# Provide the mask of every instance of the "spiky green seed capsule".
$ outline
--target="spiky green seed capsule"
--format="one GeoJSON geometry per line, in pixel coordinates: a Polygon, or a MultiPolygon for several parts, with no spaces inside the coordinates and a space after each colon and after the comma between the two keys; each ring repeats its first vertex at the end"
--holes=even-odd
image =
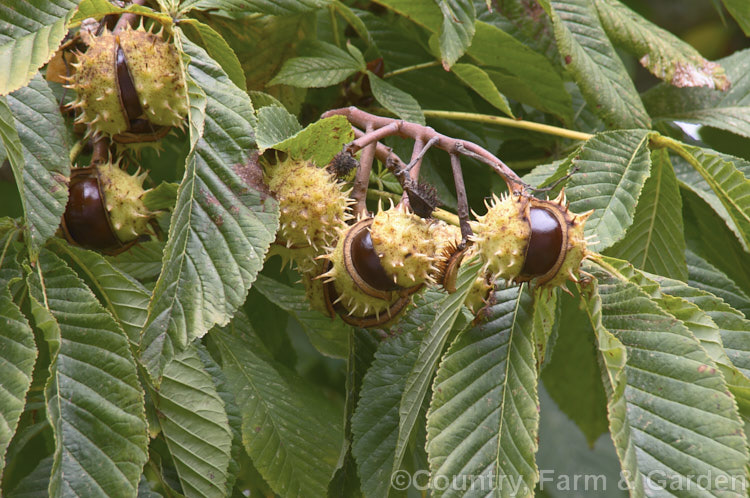
{"type": "Polygon", "coordinates": [[[525,213],[527,198],[520,196],[503,196],[501,200],[494,196],[492,202],[484,216],[477,216],[477,221],[470,225],[475,234],[470,238],[476,245],[478,253],[485,263],[482,271],[489,271],[492,275],[494,280],[500,277],[510,281],[519,275],[523,266],[525,252],[531,232],[525,213]]]}
{"type": "Polygon", "coordinates": [[[142,199],[145,192],[142,185],[147,174],[131,175],[122,169],[117,164],[108,163],[99,165],[99,175],[101,188],[104,194],[105,207],[109,214],[112,227],[116,235],[121,242],[126,243],[150,232],[149,222],[154,217],[154,213],[147,209],[142,199]]]}
{"type": "Polygon", "coordinates": [[[125,55],[128,67],[145,116],[151,123],[162,126],[180,126],[188,111],[186,88],[178,52],[173,44],[164,41],[161,34],[145,31],[142,26],[137,29],[126,29],[119,34],[119,43],[125,55]]]}
{"type": "Polygon", "coordinates": [[[127,130],[129,123],[121,105],[117,90],[115,67],[116,39],[114,35],[106,31],[99,36],[94,37],[83,31],[85,40],[89,46],[87,50],[78,56],[78,63],[73,65],[76,69],[69,86],[77,92],[77,98],[70,106],[81,110],[77,123],[88,123],[94,131],[109,135],[113,135],[127,130]]]}
{"type": "Polygon", "coordinates": [[[430,280],[438,252],[437,242],[432,233],[434,229],[428,222],[416,215],[407,211],[405,207],[394,207],[387,210],[378,212],[374,219],[370,229],[371,236],[374,249],[380,258],[380,262],[386,272],[399,287],[408,288],[420,285],[430,280]]]}
{"type": "Polygon", "coordinates": [[[345,225],[346,220],[350,219],[348,192],[342,192],[340,185],[332,174],[308,161],[300,161],[288,159],[267,168],[265,181],[279,203],[280,209],[280,228],[277,234],[277,244],[293,249],[313,248],[303,256],[316,256],[321,249],[334,245],[338,233],[345,225]]]}

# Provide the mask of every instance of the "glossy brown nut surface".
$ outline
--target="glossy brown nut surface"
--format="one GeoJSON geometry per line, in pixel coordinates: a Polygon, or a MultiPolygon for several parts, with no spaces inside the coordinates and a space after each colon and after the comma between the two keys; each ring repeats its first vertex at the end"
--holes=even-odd
{"type": "Polygon", "coordinates": [[[531,229],[531,234],[521,275],[529,277],[541,276],[551,270],[557,261],[562,249],[563,237],[562,229],[557,218],[545,208],[531,207],[529,211],[529,222],[531,229]]]}
{"type": "Polygon", "coordinates": [[[143,113],[142,107],[132,78],[129,70],[124,52],[121,47],[118,39],[116,46],[116,56],[115,60],[117,88],[122,107],[129,121],[132,121],[140,117],[143,113]]]}
{"type": "Polygon", "coordinates": [[[368,284],[374,288],[381,291],[391,291],[400,289],[388,275],[380,262],[380,259],[373,246],[372,240],[369,229],[362,229],[352,238],[351,245],[351,250],[352,264],[361,278],[368,284]]]}
{"type": "Polygon", "coordinates": [[[79,175],[71,177],[69,189],[69,198],[64,215],[65,226],[69,236],[76,243],[85,248],[102,250],[115,248],[122,245],[115,235],[110,225],[108,214],[105,208],[97,176],[79,175]]]}

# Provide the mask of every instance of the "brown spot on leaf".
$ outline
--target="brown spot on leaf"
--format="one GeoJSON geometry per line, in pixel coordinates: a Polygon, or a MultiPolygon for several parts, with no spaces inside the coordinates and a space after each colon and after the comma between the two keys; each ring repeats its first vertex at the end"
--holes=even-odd
{"type": "Polygon", "coordinates": [[[244,183],[261,194],[261,200],[264,200],[268,197],[272,196],[271,192],[265,183],[263,177],[263,171],[259,161],[259,155],[257,151],[252,153],[252,154],[244,164],[237,164],[232,167],[234,171],[244,183]]]}
{"type": "Polygon", "coordinates": [[[572,56],[570,55],[566,55],[564,59],[566,65],[571,63],[572,61],[572,56]]]}

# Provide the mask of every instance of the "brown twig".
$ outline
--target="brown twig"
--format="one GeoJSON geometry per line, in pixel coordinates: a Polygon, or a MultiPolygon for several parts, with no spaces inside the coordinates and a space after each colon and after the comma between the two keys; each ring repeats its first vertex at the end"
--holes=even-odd
{"type": "Polygon", "coordinates": [[[429,127],[396,119],[373,115],[354,107],[348,107],[328,111],[322,115],[323,118],[335,115],[344,115],[354,126],[373,130],[359,137],[347,146],[347,150],[351,153],[355,153],[371,143],[376,142],[388,136],[397,135],[408,139],[428,141],[435,138],[434,145],[450,154],[457,153],[480,160],[489,165],[505,180],[511,192],[526,190],[530,187],[523,182],[518,175],[499,159],[480,146],[469,142],[464,142],[441,134],[429,127]]]}
{"type": "MultiPolygon", "coordinates": [[[[362,152],[360,159],[360,164],[357,170],[352,190],[351,198],[355,200],[354,210],[354,214],[358,216],[367,214],[366,199],[366,194],[373,161],[378,144],[374,142],[367,145],[362,152]]],[[[365,135],[373,131],[372,125],[368,125],[365,135]]]]}
{"type": "Polygon", "coordinates": [[[452,170],[456,189],[457,207],[457,212],[462,236],[461,247],[465,246],[472,231],[469,224],[469,211],[467,195],[461,167],[460,159],[457,153],[451,153],[450,156],[452,170]]]}

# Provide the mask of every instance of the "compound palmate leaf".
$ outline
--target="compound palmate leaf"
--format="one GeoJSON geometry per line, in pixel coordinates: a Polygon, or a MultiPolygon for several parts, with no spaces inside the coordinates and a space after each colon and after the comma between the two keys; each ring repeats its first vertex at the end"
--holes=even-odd
{"type": "Polygon", "coordinates": [[[609,247],[622,238],[633,221],[636,206],[645,181],[650,173],[650,155],[648,147],[649,132],[645,130],[624,130],[598,134],[587,142],[573,160],[573,165],[578,168],[569,181],[566,190],[572,212],[580,213],[594,209],[585,226],[586,235],[595,235],[598,240],[590,245],[593,250],[600,251],[609,247]]]}
{"type": "Polygon", "coordinates": [[[245,317],[240,315],[224,330],[214,330],[211,334],[222,356],[222,368],[226,376],[229,389],[233,392],[243,416],[242,427],[243,443],[255,466],[275,492],[283,496],[325,496],[328,484],[336,468],[343,436],[341,423],[342,413],[309,384],[293,372],[273,361],[245,317]]]}
{"type": "Polygon", "coordinates": [[[164,370],[162,382],[158,391],[153,397],[160,414],[159,421],[176,468],[184,495],[188,497],[223,497],[225,492],[232,437],[224,404],[216,391],[212,378],[206,371],[195,347],[190,347],[174,357],[164,370]]]}
{"type": "Polygon", "coordinates": [[[437,485],[440,481],[466,484],[436,488],[435,496],[472,496],[531,497],[538,477],[535,461],[539,417],[536,386],[537,380],[532,329],[533,300],[530,294],[519,287],[510,287],[495,292],[492,306],[486,312],[486,322],[462,333],[451,346],[442,361],[433,385],[433,397],[427,420],[428,439],[427,444],[432,479],[437,485]]]}
{"type": "Polygon", "coordinates": [[[661,495],[672,490],[707,489],[702,496],[745,497],[747,454],[743,429],[735,403],[719,370],[698,341],[683,324],[665,312],[634,284],[620,279],[603,270],[593,269],[598,282],[598,293],[590,299],[590,309],[599,310],[602,321],[593,320],[594,327],[601,326],[624,345],[627,355],[624,375],[613,388],[615,392],[624,387],[622,394],[626,409],[626,419],[616,421],[627,426],[628,441],[616,441],[621,449],[631,448],[630,458],[621,459],[626,477],[635,486],[634,495],[661,495]],[[600,305],[591,304],[599,299],[600,305]]]}
{"type": "Polygon", "coordinates": [[[0,4],[0,67],[4,68],[0,74],[0,95],[5,95],[27,84],[39,68],[50,59],[67,33],[67,23],[74,13],[79,2],[74,0],[6,0],[0,4]]]}
{"type": "Polygon", "coordinates": [[[64,262],[50,252],[43,250],[37,264],[28,277],[32,311],[36,324],[43,332],[51,350],[52,362],[46,389],[47,413],[55,435],[55,453],[49,489],[50,496],[133,496],[137,490],[142,468],[147,458],[147,438],[143,392],[138,381],[136,365],[130,351],[127,338],[111,316],[100,305],[93,294],[64,262]]]}
{"type": "Polygon", "coordinates": [[[205,93],[206,103],[205,116],[192,116],[201,111],[192,107],[191,119],[200,124],[200,117],[204,118],[204,131],[188,158],[185,175],[178,192],[178,198],[172,218],[169,239],[164,251],[164,268],[155,289],[141,343],[141,357],[154,378],[158,379],[164,366],[175,352],[184,349],[193,338],[201,336],[216,323],[225,324],[244,299],[251,284],[262,266],[264,256],[275,235],[278,224],[278,208],[275,200],[252,188],[252,179],[246,163],[254,144],[253,125],[255,119],[252,106],[246,93],[235,86],[217,64],[210,59],[203,50],[184,39],[184,47],[192,59],[188,68],[189,75],[205,93]]]}

